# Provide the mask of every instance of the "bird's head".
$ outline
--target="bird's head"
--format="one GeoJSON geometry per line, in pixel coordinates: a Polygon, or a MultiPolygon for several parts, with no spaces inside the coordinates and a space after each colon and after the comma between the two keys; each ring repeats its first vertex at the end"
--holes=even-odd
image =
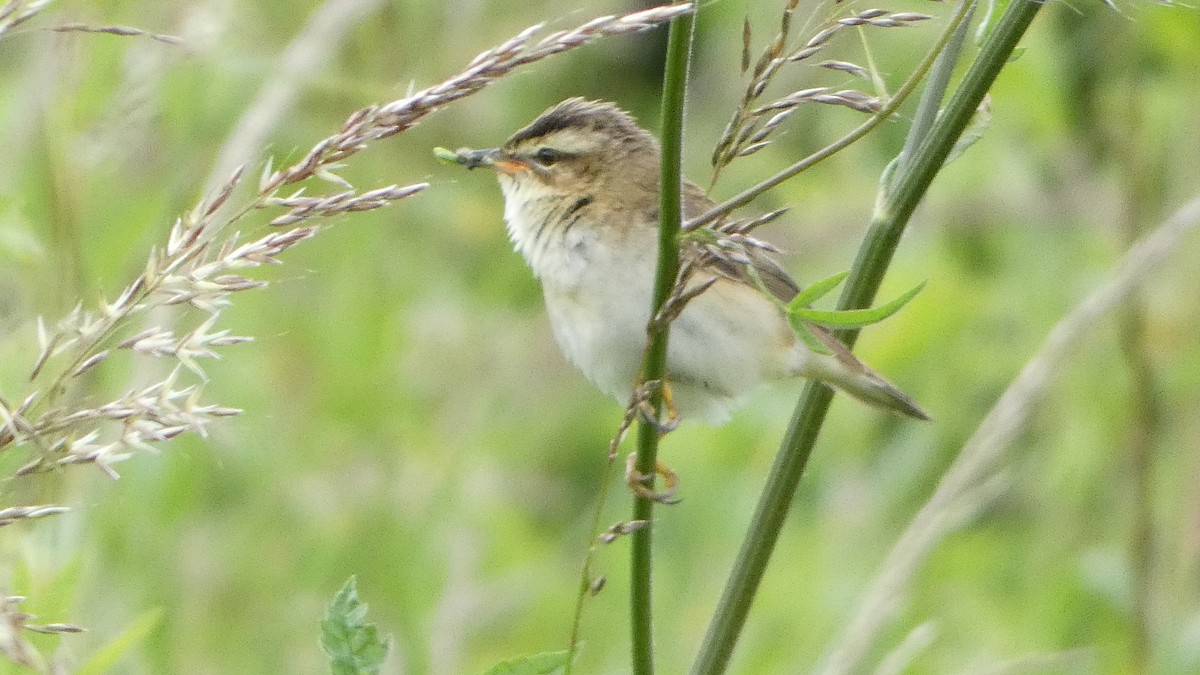
{"type": "Polygon", "coordinates": [[[502,188],[508,197],[525,190],[565,197],[602,192],[617,195],[632,189],[657,193],[660,152],[657,141],[626,113],[610,103],[571,98],[552,107],[516,133],[502,147],[483,150],[459,150],[459,161],[469,168],[489,166],[497,172],[502,188]]]}

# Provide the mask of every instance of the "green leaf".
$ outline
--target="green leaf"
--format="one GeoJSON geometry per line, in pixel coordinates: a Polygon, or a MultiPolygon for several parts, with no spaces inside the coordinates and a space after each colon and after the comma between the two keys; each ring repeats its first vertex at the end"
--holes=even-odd
{"type": "Polygon", "coordinates": [[[816,337],[805,320],[798,316],[788,313],[787,317],[795,335],[802,340],[810,351],[820,354],[828,354],[832,353],[829,348],[816,337]]]}
{"type": "Polygon", "coordinates": [[[99,675],[111,671],[123,656],[145,640],[151,631],[161,622],[163,611],[160,607],[146,611],[140,616],[116,638],[94,653],[87,661],[74,671],[78,675],[99,675]]]}
{"type": "Polygon", "coordinates": [[[82,565],[82,561],[80,555],[73,555],[60,566],[34,565],[28,556],[19,556],[14,565],[11,582],[11,588],[20,589],[20,594],[29,597],[21,606],[21,610],[38,616],[38,623],[57,621],[68,617],[76,596],[76,588],[82,565]]]}
{"type": "Polygon", "coordinates": [[[789,316],[794,316],[807,321],[821,325],[843,328],[859,328],[882,321],[897,312],[924,288],[925,282],[918,285],[893,301],[875,308],[854,310],[816,310],[803,307],[789,308],[789,316]]]}
{"type": "Polygon", "coordinates": [[[817,282],[800,291],[788,304],[787,310],[790,312],[795,308],[804,308],[826,295],[835,288],[849,275],[848,271],[839,273],[817,282]]]}
{"type": "Polygon", "coordinates": [[[352,576],[333,598],[321,623],[321,646],[329,657],[331,672],[335,675],[373,675],[377,674],[390,648],[390,637],[379,637],[376,626],[365,622],[368,606],[359,602],[356,585],[356,577],[352,576]]]}
{"type": "Polygon", "coordinates": [[[984,96],[969,124],[964,130],[942,164],[947,165],[955,160],[977,141],[982,138],[990,126],[992,117],[991,112],[991,98],[989,94],[984,96]]]}
{"type": "Polygon", "coordinates": [[[715,230],[709,227],[699,227],[692,230],[684,231],[679,237],[679,242],[689,241],[701,244],[716,244],[719,239],[719,237],[715,230]]]}
{"type": "Polygon", "coordinates": [[[564,671],[570,657],[569,651],[545,652],[511,659],[500,663],[487,671],[484,675],[553,675],[564,671]]]}
{"type": "Polygon", "coordinates": [[[1000,17],[1010,4],[1008,0],[1000,0],[989,2],[986,6],[985,12],[978,24],[975,37],[976,46],[982,46],[992,34],[1000,17]]]}

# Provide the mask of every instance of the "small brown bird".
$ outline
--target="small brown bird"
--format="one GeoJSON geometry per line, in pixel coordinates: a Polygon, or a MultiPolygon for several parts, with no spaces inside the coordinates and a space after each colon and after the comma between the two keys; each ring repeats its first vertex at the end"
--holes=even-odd
{"type": "MultiPolygon", "coordinates": [[[[495,170],[505,199],[504,217],[511,240],[542,285],[546,307],[555,337],[564,354],[592,383],[623,405],[630,399],[645,348],[656,263],[661,151],[655,138],[615,105],[572,98],[552,107],[497,149],[458,151],[458,161],[469,168],[489,166],[495,170]]],[[[801,377],[822,381],[870,404],[918,419],[930,419],[917,403],[853,356],[836,338],[817,326],[811,328],[830,353],[816,353],[795,335],[778,303],[762,293],[745,267],[714,260],[697,269],[689,284],[714,283],[687,304],[671,325],[665,378],[680,417],[722,422],[746,395],[765,381],[801,377]]],[[[750,264],[770,293],[785,304],[801,290],[791,277],[763,252],[750,251],[750,264]]],[[[687,181],[682,189],[685,217],[695,217],[715,205],[698,186],[687,181]]],[[[697,255],[684,246],[681,256],[697,255]]]]}

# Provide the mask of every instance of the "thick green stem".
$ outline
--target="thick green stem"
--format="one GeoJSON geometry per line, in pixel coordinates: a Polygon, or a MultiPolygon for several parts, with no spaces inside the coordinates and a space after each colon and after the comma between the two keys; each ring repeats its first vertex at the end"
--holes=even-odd
{"type": "MultiPolygon", "coordinates": [[[[694,23],[694,13],[673,20],[669,35],[662,96],[662,147],[659,240],[655,287],[651,312],[654,317],[668,298],[679,270],[678,235],[682,221],[682,121],[694,23]]],[[[634,498],[633,518],[648,523],[633,534],[631,549],[631,634],[632,672],[641,675],[653,674],[652,570],[653,500],[638,496],[634,498]]],[[[635,468],[641,475],[653,477],[656,473],[659,428],[643,419],[638,426],[635,468]]],[[[665,326],[651,332],[642,371],[644,381],[662,380],[665,375],[669,329],[665,326]]],[[[650,405],[661,416],[663,387],[658,387],[651,394],[650,405]]]]}
{"type": "MultiPolygon", "coordinates": [[[[900,170],[885,201],[878,208],[839,303],[839,309],[863,308],[873,300],[905,227],[913,211],[1042,4],[1041,0],[1013,0],[929,134],[900,170]]],[[[833,396],[830,388],[812,382],[804,390],[767,482],[692,673],[708,675],[725,671],[762,577],[833,396]]],[[[852,346],[858,331],[840,331],[839,337],[852,346]]]]}
{"type": "MultiPolygon", "coordinates": [[[[1010,5],[938,120],[912,157],[900,170],[894,189],[876,214],[866,241],[861,248],[839,305],[848,308],[866,307],[873,300],[908,220],[951,151],[1043,2],[1021,0],[1010,5]]],[[[850,345],[857,338],[857,331],[844,331],[839,336],[850,345]]]]}

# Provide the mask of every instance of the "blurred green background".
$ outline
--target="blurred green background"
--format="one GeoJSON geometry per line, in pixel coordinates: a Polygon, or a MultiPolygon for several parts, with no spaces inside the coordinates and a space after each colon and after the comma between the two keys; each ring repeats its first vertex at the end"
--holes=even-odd
{"type": "MultiPolygon", "coordinates": [[[[86,467],[4,485],[5,504],[64,502],[73,514],[0,531],[0,591],[24,596],[39,621],[81,623],[88,633],[37,642],[77,665],[141,622],[153,626],[115,666],[122,673],[322,673],[317,623],[329,598],[352,573],[376,623],[396,640],[386,673],[476,673],[507,657],[564,647],[607,442],[621,414],[559,357],[542,310],[538,287],[503,235],[500,193],[490,176],[436,163],[431,147],[491,146],[558,100],[574,95],[615,100],[655,130],[663,32],[613,38],[531,66],[354,157],[340,173],[360,189],[429,180],[431,189],[385,210],[341,219],[261,274],[272,286],[238,295],[222,323],[255,343],[227,348],[209,370],[208,400],[244,409],[244,415],[120,465],[117,483],[86,467]]],[[[1157,224],[1200,189],[1200,19],[1192,8],[1122,3],[1123,16],[1095,2],[1048,6],[992,93],[993,118],[984,138],[942,173],[914,220],[882,292],[888,298],[924,279],[928,289],[898,316],[865,332],[859,352],[933,412],[935,423],[917,425],[837,399],[731,667],[737,673],[807,672],[841,631],[888,548],[982,418],[1060,316],[1103,280],[1136,230],[1157,224]]],[[[457,73],[473,56],[540,20],[559,30],[636,3],[401,0],[357,1],[363,10],[300,33],[316,12],[350,4],[288,0],[62,0],[0,42],[0,393],[20,401],[35,354],[34,320],[121,290],[177,216],[199,201],[228,136],[264,89],[291,81],[296,91],[247,158],[256,176],[267,156],[293,161],[362,105],[391,100],[457,73]],[[67,22],[129,26],[183,37],[183,43],[47,30],[67,22]]],[[[876,664],[915,627],[928,623],[935,638],[903,672],[1200,672],[1200,240],[1193,234],[1143,288],[1144,334],[1131,353],[1152,368],[1153,401],[1139,394],[1118,321],[1103,321],[1055,371],[1054,384],[1002,467],[1006,491],[930,556],[871,659],[876,664]],[[1154,416],[1146,441],[1135,419],[1148,405],[1154,416]]],[[[723,428],[687,427],[666,438],[662,456],[682,477],[682,504],[658,510],[656,601],[660,671],[685,672],[701,639],[800,387],[783,384],[765,391],[723,428]]],[[[759,233],[788,250],[786,265],[803,284],[849,267],[870,215],[879,174],[901,145],[906,125],[900,121],[761,199],[757,210],[792,205],[790,216],[759,233]]],[[[745,84],[739,68],[743,16],[750,15],[758,46],[773,36],[783,2],[721,1],[706,5],[699,21],[687,130],[688,173],[704,181],[708,157],[745,84]]],[[[627,672],[627,542],[601,549],[594,567],[609,583],[586,610],[581,673],[627,672]]],[[[734,164],[714,192],[724,197],[836,138],[863,118],[842,108],[805,109],[768,150],[734,164]]],[[[914,29],[865,31],[872,56],[893,90],[940,29],[934,20],[914,29]]],[[[118,361],[98,369],[88,385],[96,401],[151,380],[161,364],[118,361]]],[[[841,74],[798,65],[781,74],[777,95],[808,86],[862,86],[841,74]]],[[[862,42],[849,30],[825,57],[864,62],[862,42]]],[[[948,16],[951,6],[907,1],[884,7],[948,16]]],[[[619,491],[605,509],[605,523],[628,518],[628,500],[619,491]]]]}

